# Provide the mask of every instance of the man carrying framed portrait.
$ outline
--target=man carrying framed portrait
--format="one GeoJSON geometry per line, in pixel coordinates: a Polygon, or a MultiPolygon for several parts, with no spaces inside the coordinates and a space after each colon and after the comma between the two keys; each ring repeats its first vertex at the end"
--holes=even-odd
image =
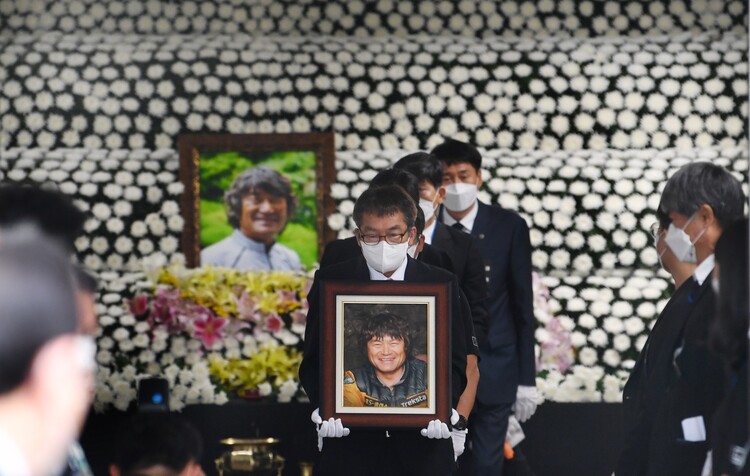
{"type": "MultiPolygon", "coordinates": [[[[363,289],[374,281],[394,281],[393,287],[402,282],[405,288],[414,283],[444,286],[445,309],[449,309],[450,344],[433,350],[434,354],[445,359],[450,383],[446,383],[446,398],[454,409],[466,384],[466,338],[457,282],[453,274],[410,258],[407,253],[408,244],[415,239],[416,229],[414,224],[418,206],[401,187],[391,185],[369,188],[357,200],[354,210],[357,240],[362,252],[361,256],[322,269],[317,272],[308,298],[309,302],[303,359],[300,369],[300,380],[314,407],[330,407],[330,401],[321,399],[331,390],[325,382],[333,381],[331,375],[321,375],[321,361],[324,351],[321,339],[322,327],[329,326],[336,313],[321,305],[323,283],[345,283],[354,289],[360,282],[363,289]]],[[[373,415],[371,425],[348,429],[343,422],[316,408],[312,418],[318,427],[320,458],[319,466],[320,474],[333,475],[402,474],[431,476],[452,475],[456,469],[451,433],[447,420],[458,421],[456,412],[442,416],[436,412],[423,428],[400,425],[378,424],[378,414],[373,415]]],[[[389,415],[391,421],[399,416],[389,415]]]]}

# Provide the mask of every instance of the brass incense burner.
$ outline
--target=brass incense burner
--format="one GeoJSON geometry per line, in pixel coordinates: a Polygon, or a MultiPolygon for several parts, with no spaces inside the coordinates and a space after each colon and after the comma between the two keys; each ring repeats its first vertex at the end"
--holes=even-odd
{"type": "Polygon", "coordinates": [[[219,442],[230,447],[215,461],[220,476],[281,476],[285,461],[283,457],[276,453],[276,446],[280,441],[275,438],[243,439],[229,438],[219,442]]]}

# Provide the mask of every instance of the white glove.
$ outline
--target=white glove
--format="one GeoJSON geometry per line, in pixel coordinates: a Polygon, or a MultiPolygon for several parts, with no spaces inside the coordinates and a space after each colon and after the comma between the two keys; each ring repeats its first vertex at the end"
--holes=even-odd
{"type": "MultiPolygon", "coordinates": [[[[447,424],[436,419],[429,422],[427,428],[425,428],[420,431],[421,435],[431,439],[446,439],[451,437],[451,432],[448,428],[447,424]]],[[[454,424],[458,422],[459,418],[457,411],[453,408],[451,416],[451,423],[454,424]]]]}
{"type": "Polygon", "coordinates": [[[453,428],[451,432],[451,436],[453,445],[454,456],[454,460],[458,460],[456,459],[463,454],[465,447],[465,443],[468,432],[468,429],[460,430],[453,428]]]}
{"type": "Polygon", "coordinates": [[[319,451],[322,451],[323,443],[323,438],[339,438],[347,436],[351,433],[349,429],[344,427],[340,419],[335,419],[332,417],[324,421],[319,413],[319,409],[317,407],[311,415],[311,420],[315,423],[318,436],[318,447],[319,451]]]}
{"type": "Polygon", "coordinates": [[[507,434],[506,435],[506,439],[512,448],[516,446],[525,439],[525,435],[521,426],[519,422],[515,416],[511,415],[509,418],[507,434]]]}
{"type": "Polygon", "coordinates": [[[541,399],[536,387],[530,386],[519,386],[517,392],[516,401],[513,406],[512,409],[518,421],[523,422],[527,421],[535,412],[538,404],[541,403],[541,399]]]}

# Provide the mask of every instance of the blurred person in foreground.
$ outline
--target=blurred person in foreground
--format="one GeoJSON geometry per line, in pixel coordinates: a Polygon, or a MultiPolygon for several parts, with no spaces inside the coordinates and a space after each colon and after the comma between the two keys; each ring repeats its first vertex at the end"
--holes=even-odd
{"type": "Polygon", "coordinates": [[[202,451],[202,440],[200,434],[186,419],[177,414],[157,412],[138,414],[126,423],[120,434],[114,461],[110,466],[109,476],[206,476],[200,465],[202,451]]]}
{"type": "Polygon", "coordinates": [[[748,321],[750,317],[748,265],[750,243],[748,239],[748,218],[733,223],[726,229],[717,243],[715,253],[716,262],[712,284],[717,299],[716,314],[710,329],[710,343],[712,348],[721,358],[725,365],[727,376],[726,394],[714,416],[712,448],[712,475],[750,475],[750,465],[747,461],[750,444],[748,440],[748,370],[747,361],[748,337],[748,321]]]}
{"type": "Polygon", "coordinates": [[[86,416],[92,392],[95,363],[95,347],[91,338],[78,334],[78,303],[73,272],[66,255],[58,246],[29,227],[13,227],[0,230],[0,327],[3,331],[0,335],[0,476],[29,476],[59,474],[65,467],[69,448],[74,442],[86,416]]]}
{"type": "MultiPolygon", "coordinates": [[[[47,238],[55,241],[68,255],[75,251],[75,242],[82,229],[86,219],[85,213],[78,208],[70,197],[60,192],[26,185],[7,184],[0,187],[0,229],[7,229],[20,226],[32,226],[44,232],[47,238]]],[[[98,320],[96,313],[96,294],[98,286],[97,279],[80,264],[74,264],[73,270],[78,306],[78,333],[92,338],[97,334],[98,320]]],[[[71,443],[67,475],[88,476],[92,474],[85,455],[78,441],[71,443]]]]}

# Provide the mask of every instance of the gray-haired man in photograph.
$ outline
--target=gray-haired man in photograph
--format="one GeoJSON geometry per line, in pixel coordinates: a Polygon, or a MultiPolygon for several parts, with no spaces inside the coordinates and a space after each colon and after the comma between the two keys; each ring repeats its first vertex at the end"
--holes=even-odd
{"type": "Polygon", "coordinates": [[[201,251],[201,264],[232,268],[242,271],[271,270],[292,271],[302,270],[300,259],[296,252],[276,241],[296,209],[296,202],[289,180],[274,169],[262,166],[249,168],[238,175],[225,195],[228,222],[235,229],[229,236],[201,251]]]}

